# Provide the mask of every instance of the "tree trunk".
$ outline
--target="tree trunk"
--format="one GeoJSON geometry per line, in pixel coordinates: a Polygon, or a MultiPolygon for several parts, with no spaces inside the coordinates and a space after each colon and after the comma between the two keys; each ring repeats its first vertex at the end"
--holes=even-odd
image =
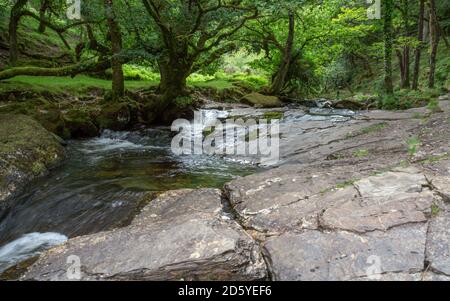
{"type": "Polygon", "coordinates": [[[118,100],[124,96],[124,77],[122,63],[120,56],[122,49],[122,36],[120,28],[118,24],[115,19],[113,4],[113,0],[105,0],[104,2],[106,10],[107,18],[111,40],[112,50],[111,66],[112,66],[112,100],[118,100]]]}
{"type": "Polygon", "coordinates": [[[26,5],[28,0],[17,0],[11,10],[10,16],[9,27],[9,62],[11,66],[15,66],[17,64],[18,56],[17,33],[19,23],[22,16],[22,8],[26,5]]]}
{"type": "MultiPolygon", "coordinates": [[[[401,57],[402,62],[401,63],[402,66],[401,71],[401,89],[410,89],[410,48],[408,45],[404,45],[401,57]]],[[[402,0],[402,18],[404,34],[404,38],[408,38],[410,34],[409,21],[409,9],[408,0],[402,0]]]]}
{"type": "Polygon", "coordinates": [[[416,48],[415,53],[415,61],[412,87],[414,90],[418,90],[419,85],[420,67],[421,56],[421,52],[424,36],[424,26],[425,4],[425,0],[419,0],[419,10],[418,31],[418,36],[419,46],[416,48]]]}
{"type": "Polygon", "coordinates": [[[390,95],[392,95],[394,91],[393,89],[392,66],[392,59],[393,37],[393,27],[392,16],[394,8],[393,0],[384,0],[384,38],[385,42],[384,61],[385,76],[384,85],[385,92],[390,95]]]}
{"type": "Polygon", "coordinates": [[[429,0],[430,24],[430,48],[431,46],[430,55],[430,69],[428,83],[429,88],[434,88],[435,84],[435,77],[436,61],[438,49],[439,37],[438,27],[437,22],[437,18],[435,0],[429,0]]]}
{"type": "Polygon", "coordinates": [[[292,52],[294,43],[295,33],[295,18],[294,14],[291,10],[289,13],[289,31],[287,40],[285,48],[283,49],[283,53],[282,60],[280,64],[279,68],[272,82],[270,90],[270,94],[275,95],[279,95],[282,91],[286,83],[287,77],[291,63],[292,59],[292,52]]]}
{"type": "Polygon", "coordinates": [[[184,59],[180,57],[178,58],[162,58],[158,61],[161,78],[159,88],[159,90],[162,96],[163,106],[168,106],[178,97],[187,95],[187,79],[191,72],[191,66],[189,63],[183,64],[184,59]]]}
{"type": "Polygon", "coordinates": [[[40,19],[41,19],[38,30],[38,32],[43,33],[45,32],[46,28],[46,24],[42,20],[45,20],[45,16],[46,12],[49,7],[49,1],[47,0],[42,0],[41,5],[39,12],[40,19]]]}

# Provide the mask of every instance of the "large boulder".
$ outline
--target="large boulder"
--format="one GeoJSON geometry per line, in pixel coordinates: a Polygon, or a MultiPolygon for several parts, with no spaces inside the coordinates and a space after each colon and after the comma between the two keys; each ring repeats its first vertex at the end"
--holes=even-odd
{"type": "Polygon", "coordinates": [[[255,107],[264,108],[270,108],[279,107],[283,106],[283,104],[278,97],[274,96],[269,96],[263,95],[259,93],[252,93],[247,95],[242,98],[242,102],[249,104],[255,107]]]}
{"type": "Polygon", "coordinates": [[[65,151],[61,144],[62,142],[58,137],[44,129],[41,125],[30,117],[19,115],[0,115],[0,210],[6,206],[6,201],[19,191],[28,183],[32,180],[40,176],[47,174],[49,170],[57,165],[64,159],[65,151]]]}
{"type": "Polygon", "coordinates": [[[81,262],[81,280],[260,280],[266,278],[266,267],[258,245],[244,230],[223,211],[221,201],[221,191],[213,189],[203,189],[201,190],[183,190],[167,192],[150,203],[135,219],[129,227],[72,239],[65,244],[51,250],[40,258],[23,277],[23,279],[46,280],[67,280],[68,258],[75,255],[81,262]]]}

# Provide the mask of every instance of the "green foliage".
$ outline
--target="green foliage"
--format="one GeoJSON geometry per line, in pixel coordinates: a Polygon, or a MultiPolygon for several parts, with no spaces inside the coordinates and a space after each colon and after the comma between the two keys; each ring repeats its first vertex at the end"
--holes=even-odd
{"type": "Polygon", "coordinates": [[[192,97],[188,96],[180,96],[182,97],[177,97],[174,101],[174,103],[177,108],[185,108],[190,107],[194,104],[194,100],[192,97]]]}
{"type": "Polygon", "coordinates": [[[280,120],[284,118],[284,113],[282,112],[265,112],[263,116],[263,118],[267,120],[269,122],[273,120],[280,120]]]}
{"type": "Polygon", "coordinates": [[[415,155],[418,151],[421,144],[421,142],[419,138],[417,137],[412,137],[407,140],[408,149],[408,153],[411,157],[415,155]]]}
{"type": "Polygon", "coordinates": [[[124,65],[123,66],[123,70],[125,79],[130,80],[141,80],[148,81],[157,82],[161,79],[159,73],[153,71],[147,67],[135,65],[130,65],[126,64],[124,65]]]}
{"type": "Polygon", "coordinates": [[[361,149],[356,151],[352,154],[357,158],[363,158],[368,156],[369,155],[369,151],[365,149],[361,149]]]}
{"type": "Polygon", "coordinates": [[[347,138],[351,138],[363,135],[365,135],[378,132],[381,131],[387,127],[388,125],[387,123],[383,122],[384,123],[380,123],[366,127],[357,132],[353,133],[353,132],[348,134],[347,137],[347,138]]]}

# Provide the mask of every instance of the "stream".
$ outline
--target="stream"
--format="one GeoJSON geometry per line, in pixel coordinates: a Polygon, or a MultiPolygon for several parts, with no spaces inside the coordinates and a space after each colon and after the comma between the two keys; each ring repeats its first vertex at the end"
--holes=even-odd
{"type": "MultiPolygon", "coordinates": [[[[86,140],[69,141],[67,148],[68,159],[62,166],[52,171],[49,176],[35,181],[15,200],[14,205],[0,217],[0,274],[9,267],[63,242],[69,238],[94,233],[128,225],[141,208],[149,201],[153,193],[184,188],[204,188],[209,187],[222,188],[225,183],[239,176],[245,176],[256,172],[262,168],[231,158],[205,155],[177,156],[172,153],[170,146],[174,133],[167,127],[158,127],[129,132],[104,131],[100,137],[86,140]]],[[[337,116],[319,117],[308,115],[301,111],[296,115],[295,111],[285,109],[285,123],[289,125],[302,124],[309,119],[319,123],[337,116]]],[[[206,110],[202,114],[210,119],[227,117],[228,113],[224,111],[206,110]]],[[[233,112],[237,115],[244,113],[254,116],[256,109],[233,112]]],[[[337,118],[335,122],[346,122],[337,118]]]]}

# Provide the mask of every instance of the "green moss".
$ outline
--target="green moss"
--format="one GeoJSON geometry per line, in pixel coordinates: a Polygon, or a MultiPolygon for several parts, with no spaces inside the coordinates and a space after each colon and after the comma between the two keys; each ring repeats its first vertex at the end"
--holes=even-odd
{"type": "Polygon", "coordinates": [[[431,156],[423,160],[422,163],[429,164],[437,162],[450,158],[450,152],[448,152],[441,155],[431,156]]]}
{"type": "MultiPolygon", "coordinates": [[[[0,117],[0,158],[3,158],[0,162],[0,179],[4,177],[9,177],[19,184],[29,178],[32,178],[45,172],[49,166],[51,167],[60,161],[64,156],[64,150],[57,139],[37,122],[29,117],[21,115],[16,115],[2,114],[0,117]],[[26,177],[18,176],[18,174],[26,177]]],[[[6,183],[3,179],[0,183],[6,183]]]]}
{"type": "Polygon", "coordinates": [[[439,206],[433,203],[431,207],[431,213],[432,217],[435,217],[439,215],[442,210],[439,206]]]}
{"type": "Polygon", "coordinates": [[[269,123],[272,120],[280,120],[284,118],[284,113],[282,112],[265,112],[263,116],[269,123]]]}
{"type": "Polygon", "coordinates": [[[38,175],[42,174],[46,169],[45,165],[43,163],[39,162],[33,162],[31,170],[32,170],[33,174],[38,175]]]}
{"type": "Polygon", "coordinates": [[[120,131],[126,129],[129,124],[131,120],[131,113],[128,104],[132,105],[133,101],[129,100],[126,102],[107,102],[102,104],[100,113],[95,119],[96,124],[102,129],[108,129],[120,131]]]}
{"type": "Polygon", "coordinates": [[[365,149],[361,149],[356,151],[352,154],[356,157],[359,158],[363,158],[368,156],[369,155],[369,151],[365,149]]]}
{"type": "Polygon", "coordinates": [[[350,180],[340,183],[339,182],[336,186],[337,189],[341,189],[346,188],[352,186],[357,180],[355,179],[351,179],[353,180],[350,180]]]}
{"type": "Polygon", "coordinates": [[[99,131],[93,122],[91,117],[89,113],[78,109],[70,111],[63,116],[64,120],[65,126],[70,133],[70,138],[81,138],[94,137],[98,135],[99,131]]]}
{"type": "Polygon", "coordinates": [[[256,107],[271,108],[277,107],[281,107],[282,106],[282,102],[280,101],[278,97],[273,96],[269,96],[258,93],[252,93],[243,97],[243,102],[253,105],[256,107]]]}

